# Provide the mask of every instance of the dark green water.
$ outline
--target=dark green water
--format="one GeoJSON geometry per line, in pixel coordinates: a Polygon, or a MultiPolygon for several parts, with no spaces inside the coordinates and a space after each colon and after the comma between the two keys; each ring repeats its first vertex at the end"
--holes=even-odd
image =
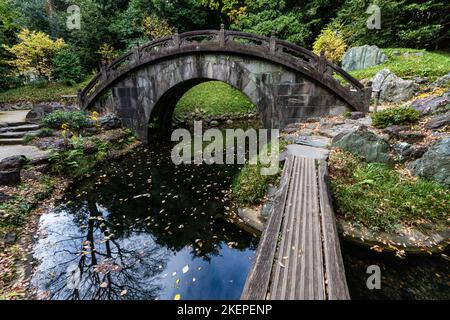
{"type": "MultiPolygon", "coordinates": [[[[38,297],[50,299],[175,299],[239,299],[258,241],[256,237],[240,229],[225,218],[230,209],[229,189],[232,179],[240,169],[236,166],[216,165],[173,165],[170,159],[171,143],[161,142],[148,149],[142,148],[118,162],[104,165],[96,174],[86,179],[72,188],[54,211],[41,217],[40,236],[35,253],[37,268],[32,283],[38,290],[38,297]],[[72,286],[68,280],[68,274],[77,269],[81,271],[79,286],[72,286]]],[[[408,257],[402,261],[391,254],[380,254],[344,243],[342,248],[350,293],[353,299],[450,299],[450,263],[438,256],[426,257],[408,257]],[[367,275],[366,270],[369,265],[377,265],[381,267],[382,288],[378,290],[369,290],[366,285],[367,275]]]]}

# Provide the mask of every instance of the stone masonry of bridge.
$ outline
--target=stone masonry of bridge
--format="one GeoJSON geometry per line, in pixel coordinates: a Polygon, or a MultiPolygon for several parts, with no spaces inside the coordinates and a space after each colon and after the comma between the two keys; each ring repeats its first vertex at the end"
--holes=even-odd
{"type": "Polygon", "coordinates": [[[305,49],[281,40],[234,31],[223,30],[223,25],[220,30],[193,31],[158,39],[136,48],[118,58],[109,64],[102,66],[101,70],[78,96],[81,108],[95,108],[100,111],[116,112],[122,119],[125,125],[133,130],[143,142],[147,142],[149,123],[158,122],[162,130],[170,128],[174,108],[181,97],[194,86],[202,82],[216,80],[224,82],[243,92],[255,105],[266,128],[282,128],[288,124],[310,118],[342,114],[347,110],[368,111],[370,88],[366,88],[342,69],[325,59],[324,55],[318,56],[305,49]]]}
{"type": "Polygon", "coordinates": [[[256,59],[236,56],[211,54],[195,54],[169,59],[156,64],[148,65],[137,71],[130,74],[112,87],[112,103],[108,104],[108,111],[117,112],[121,117],[125,125],[134,129],[138,135],[145,142],[147,138],[147,130],[150,117],[160,119],[163,126],[170,124],[174,108],[181,97],[194,86],[204,81],[217,80],[227,83],[246,94],[249,99],[257,106],[258,112],[265,126],[269,128],[283,127],[289,123],[312,117],[336,115],[352,109],[333,93],[307,79],[300,74],[273,63],[256,59]]]}

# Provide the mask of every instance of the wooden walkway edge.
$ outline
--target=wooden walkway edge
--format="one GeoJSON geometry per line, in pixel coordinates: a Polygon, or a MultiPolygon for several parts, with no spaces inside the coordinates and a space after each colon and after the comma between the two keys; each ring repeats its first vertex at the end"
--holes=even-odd
{"type": "Polygon", "coordinates": [[[285,161],[280,184],[273,207],[256,252],[253,264],[246,281],[241,298],[243,300],[345,300],[350,298],[347,286],[336,225],[328,184],[327,163],[322,159],[308,158],[295,155],[288,155],[285,161]]]}

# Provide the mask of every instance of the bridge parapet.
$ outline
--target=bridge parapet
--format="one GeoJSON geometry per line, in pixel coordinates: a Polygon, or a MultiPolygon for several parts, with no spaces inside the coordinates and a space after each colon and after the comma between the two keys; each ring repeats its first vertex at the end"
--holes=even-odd
{"type": "Polygon", "coordinates": [[[266,37],[237,31],[225,30],[222,25],[221,30],[214,30],[192,31],[165,37],[152,41],[137,47],[119,57],[107,65],[102,65],[100,71],[78,95],[80,107],[84,109],[89,108],[105,90],[129,73],[146,64],[172,56],[196,52],[218,52],[254,56],[287,66],[304,74],[311,79],[321,84],[334,92],[356,110],[365,112],[369,110],[371,88],[366,88],[358,81],[341,68],[325,58],[323,54],[319,56],[306,49],[288,42],[271,37],[266,37]]]}

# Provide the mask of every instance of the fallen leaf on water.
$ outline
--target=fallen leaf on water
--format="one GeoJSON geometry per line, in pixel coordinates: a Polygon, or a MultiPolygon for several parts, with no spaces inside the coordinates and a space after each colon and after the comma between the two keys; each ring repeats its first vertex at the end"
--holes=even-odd
{"type": "Polygon", "coordinates": [[[184,266],[182,270],[183,274],[187,273],[189,270],[189,266],[187,265],[185,266],[184,266]]]}
{"type": "Polygon", "coordinates": [[[123,296],[125,296],[127,294],[127,290],[125,289],[122,291],[121,291],[120,295],[123,296]]]}
{"type": "Polygon", "coordinates": [[[100,284],[101,289],[102,288],[104,288],[108,287],[108,283],[106,282],[104,282],[100,284]]]}
{"type": "Polygon", "coordinates": [[[176,294],[174,298],[174,300],[181,300],[181,295],[180,294],[176,294]]]}

